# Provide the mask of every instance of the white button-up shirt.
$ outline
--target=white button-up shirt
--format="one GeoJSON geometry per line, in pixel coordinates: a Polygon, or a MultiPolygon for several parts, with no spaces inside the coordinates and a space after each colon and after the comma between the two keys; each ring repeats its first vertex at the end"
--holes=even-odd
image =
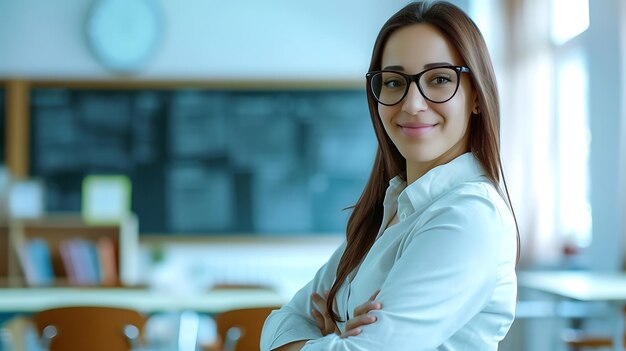
{"type": "MultiPolygon", "coordinates": [[[[447,164],[434,168],[408,186],[398,177],[391,180],[384,201],[384,217],[377,239],[359,267],[352,272],[339,290],[336,298],[338,313],[343,320],[353,317],[354,308],[367,301],[376,290],[381,289],[376,299],[382,303],[382,309],[368,312],[378,318],[376,322],[361,327],[361,334],[343,339],[333,333],[323,337],[310,312],[313,306],[310,296],[314,291],[322,295],[332,287],[340,258],[345,248],[345,241],[317,273],[313,280],[298,292],[290,302],[270,315],[264,325],[261,341],[261,350],[267,351],[297,340],[309,340],[302,350],[416,351],[420,350],[475,351],[497,350],[498,342],[503,339],[513,322],[516,299],[516,282],[515,267],[517,248],[516,229],[512,215],[505,201],[485,176],[479,163],[471,153],[465,153],[447,164]],[[397,210],[399,222],[385,229],[397,210]]],[[[341,331],[345,331],[345,323],[337,323],[341,331]]]]}

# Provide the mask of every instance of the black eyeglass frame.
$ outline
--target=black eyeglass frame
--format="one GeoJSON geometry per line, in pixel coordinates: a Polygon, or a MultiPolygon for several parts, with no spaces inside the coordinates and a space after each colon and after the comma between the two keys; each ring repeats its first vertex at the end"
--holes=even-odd
{"type": "Polygon", "coordinates": [[[399,71],[391,70],[379,70],[366,73],[367,84],[369,93],[372,94],[373,98],[379,103],[386,106],[392,106],[402,102],[408,93],[411,83],[414,81],[421,95],[427,100],[434,103],[444,103],[452,99],[456,94],[460,85],[461,73],[471,73],[470,67],[464,66],[442,65],[444,66],[436,66],[425,70],[417,74],[411,75],[399,71]],[[442,68],[449,68],[454,70],[457,74],[457,83],[453,94],[447,99],[443,101],[435,101],[428,98],[424,93],[419,83],[421,76],[430,71],[436,69],[440,69],[442,68]],[[404,77],[407,83],[405,91],[402,97],[396,103],[390,104],[383,103],[377,98],[372,86],[372,77],[377,74],[386,72],[398,74],[404,77]]]}

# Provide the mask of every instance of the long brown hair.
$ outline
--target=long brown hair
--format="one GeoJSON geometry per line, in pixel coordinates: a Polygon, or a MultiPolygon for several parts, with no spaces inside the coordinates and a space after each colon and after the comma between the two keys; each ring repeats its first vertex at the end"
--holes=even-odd
{"type": "MultiPolygon", "coordinates": [[[[482,166],[489,180],[507,201],[517,224],[504,178],[500,156],[500,118],[498,94],[495,75],[487,47],[478,27],[461,9],[447,2],[437,2],[430,4],[426,2],[414,2],[404,7],[390,18],[381,29],[374,45],[369,71],[379,70],[385,44],[390,35],[400,28],[414,24],[427,23],[438,29],[453,45],[471,71],[472,82],[477,95],[479,114],[470,119],[469,132],[470,150],[482,166]],[[506,195],[502,194],[500,184],[501,175],[506,195]]],[[[354,206],[348,222],[346,235],[347,245],[338,265],[335,280],[330,290],[327,302],[328,310],[335,321],[341,320],[333,308],[336,293],[348,276],[361,262],[373,244],[382,222],[384,196],[390,179],[398,175],[406,181],[406,162],[385,131],[378,113],[378,106],[367,87],[367,96],[370,114],[378,142],[378,147],[371,174],[362,194],[354,206]]],[[[517,234],[519,258],[519,230],[517,234]]]]}

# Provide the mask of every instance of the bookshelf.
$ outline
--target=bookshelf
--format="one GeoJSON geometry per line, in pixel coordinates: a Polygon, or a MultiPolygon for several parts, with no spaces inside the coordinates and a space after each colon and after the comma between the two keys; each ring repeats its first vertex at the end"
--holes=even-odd
{"type": "Polygon", "coordinates": [[[101,238],[109,238],[114,243],[116,262],[116,274],[119,279],[116,285],[129,286],[136,284],[137,278],[137,264],[136,260],[138,249],[138,222],[136,216],[130,216],[117,225],[92,225],[85,223],[79,215],[69,214],[55,214],[35,219],[10,220],[5,224],[0,226],[0,280],[3,286],[13,287],[26,286],[26,281],[23,266],[18,255],[18,248],[24,243],[34,239],[42,239],[47,245],[54,278],[53,286],[65,286],[70,285],[67,272],[63,263],[60,247],[65,240],[82,239],[88,241],[95,241],[101,238]]]}

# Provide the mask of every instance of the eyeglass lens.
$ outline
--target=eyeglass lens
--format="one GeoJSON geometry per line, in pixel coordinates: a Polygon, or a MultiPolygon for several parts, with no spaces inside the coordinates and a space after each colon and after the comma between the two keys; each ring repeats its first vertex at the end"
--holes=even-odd
{"type": "MultiPolygon", "coordinates": [[[[453,68],[445,67],[435,68],[423,72],[418,81],[419,89],[424,97],[429,100],[435,102],[443,102],[451,99],[457,90],[459,75],[453,68]]],[[[410,77],[396,72],[387,72],[383,71],[375,74],[371,77],[371,90],[377,100],[386,105],[393,105],[398,103],[404,98],[409,88],[410,77]]]]}

